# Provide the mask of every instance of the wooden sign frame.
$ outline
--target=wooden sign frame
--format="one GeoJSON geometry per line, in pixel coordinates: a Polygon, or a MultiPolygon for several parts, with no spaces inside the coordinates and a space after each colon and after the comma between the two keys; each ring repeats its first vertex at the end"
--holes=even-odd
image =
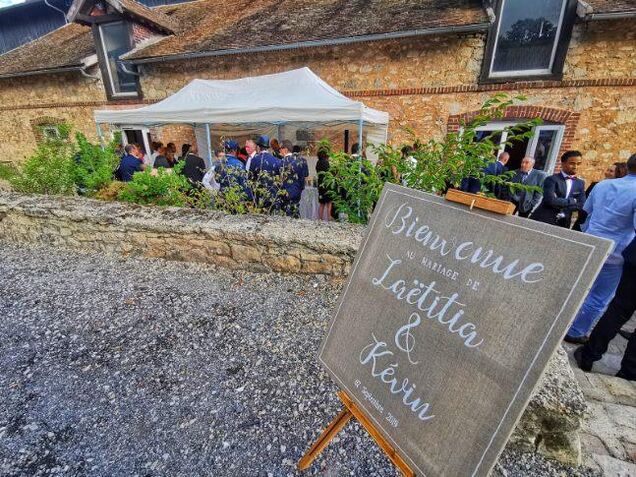
{"type": "MultiPolygon", "coordinates": [[[[321,453],[331,441],[346,425],[352,418],[356,418],[395,466],[400,470],[405,477],[416,477],[415,473],[376,428],[373,424],[344,391],[340,391],[336,394],[345,407],[323,431],[317,439],[299,461],[297,467],[299,471],[306,470],[321,453]]],[[[475,207],[502,215],[513,215],[515,207],[512,203],[464,192],[450,188],[445,196],[446,200],[469,206],[471,210],[475,207]]]]}

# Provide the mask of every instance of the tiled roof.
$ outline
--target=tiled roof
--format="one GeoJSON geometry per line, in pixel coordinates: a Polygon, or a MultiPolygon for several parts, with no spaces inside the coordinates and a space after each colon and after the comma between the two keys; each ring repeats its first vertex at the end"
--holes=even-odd
{"type": "Polygon", "coordinates": [[[636,0],[585,0],[586,3],[592,7],[592,14],[609,13],[615,13],[636,12],[636,0]]]}
{"type": "MultiPolygon", "coordinates": [[[[125,16],[131,17],[135,21],[146,24],[164,33],[172,34],[179,31],[179,26],[178,22],[166,15],[158,9],[152,9],[134,0],[103,0],[108,4],[116,11],[125,16]]],[[[86,0],[74,0],[67,15],[68,21],[89,25],[92,23],[79,13],[86,7],[86,0]]]]}
{"type": "Polygon", "coordinates": [[[271,45],[288,45],[306,42],[409,31],[482,24],[486,24],[488,20],[480,0],[252,0],[239,0],[232,2],[220,0],[201,0],[188,4],[161,8],[161,10],[179,19],[182,24],[186,20],[189,26],[180,34],[165,39],[124,58],[129,59],[169,56],[177,54],[264,47],[271,45]]]}
{"type": "MultiPolygon", "coordinates": [[[[132,15],[153,22],[160,22],[174,34],[133,52],[123,58],[136,60],[157,59],[186,53],[201,54],[208,52],[230,52],[234,50],[289,46],[315,41],[332,40],[348,37],[378,36],[416,30],[432,30],[486,25],[489,21],[479,0],[204,0],[150,9],[132,0],[110,0],[132,15]]],[[[38,39],[0,56],[0,76],[27,74],[55,69],[80,67],[83,59],[96,52],[90,28],[75,24],[69,24],[38,39]]],[[[636,0],[586,0],[595,14],[629,12],[636,11],[636,0]]]]}
{"type": "Polygon", "coordinates": [[[93,38],[90,28],[75,24],[68,24],[29,43],[23,45],[0,56],[0,77],[15,74],[24,74],[46,70],[80,67],[83,59],[95,53],[93,38]]]}
{"type": "Polygon", "coordinates": [[[175,33],[179,31],[179,23],[172,18],[166,15],[158,9],[152,9],[144,5],[133,0],[106,0],[110,3],[119,11],[130,15],[143,22],[148,23],[161,28],[163,30],[170,33],[175,33]]]}

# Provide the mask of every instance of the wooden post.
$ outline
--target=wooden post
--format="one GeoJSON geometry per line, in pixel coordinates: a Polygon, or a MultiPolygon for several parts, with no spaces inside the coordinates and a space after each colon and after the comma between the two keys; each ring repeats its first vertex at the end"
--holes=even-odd
{"type": "Polygon", "coordinates": [[[445,196],[446,200],[466,205],[480,209],[503,215],[513,215],[516,206],[510,202],[469,193],[457,190],[458,189],[449,189],[445,196]]]}
{"type": "Polygon", "coordinates": [[[349,421],[354,416],[349,409],[344,408],[324,431],[298,463],[298,469],[302,471],[308,468],[329,443],[342,429],[349,421]]]}
{"type": "Polygon", "coordinates": [[[299,462],[297,467],[300,471],[307,469],[320,454],[329,443],[342,429],[349,421],[352,417],[356,418],[385,453],[387,456],[402,473],[406,477],[415,477],[415,473],[410,468],[406,462],[397,454],[395,450],[384,438],[377,430],[373,424],[355,404],[345,392],[341,391],[337,395],[343,403],[345,407],[323,432],[306,453],[299,462]]]}

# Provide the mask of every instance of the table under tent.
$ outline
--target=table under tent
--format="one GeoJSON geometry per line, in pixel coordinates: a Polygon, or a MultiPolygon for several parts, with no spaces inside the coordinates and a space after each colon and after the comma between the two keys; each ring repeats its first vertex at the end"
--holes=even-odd
{"type": "MultiPolygon", "coordinates": [[[[220,143],[220,138],[235,138],[266,134],[279,140],[288,139],[295,144],[304,139],[314,131],[351,131],[351,143],[368,144],[386,143],[389,117],[387,113],[370,108],[341,94],[306,67],[281,73],[230,80],[194,80],[174,94],[155,104],[135,109],[97,110],[94,114],[100,136],[102,132],[101,125],[107,124],[112,128],[146,128],[170,125],[191,125],[195,130],[199,153],[210,165],[214,147],[220,143]]],[[[147,140],[144,136],[145,148],[149,151],[147,140]]],[[[316,161],[310,160],[310,170],[316,161]]],[[[368,149],[369,158],[374,159],[368,149]]]]}

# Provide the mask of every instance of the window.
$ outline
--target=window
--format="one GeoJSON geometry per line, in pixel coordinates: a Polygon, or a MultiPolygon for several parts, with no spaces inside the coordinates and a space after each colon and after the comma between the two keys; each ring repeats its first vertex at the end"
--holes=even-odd
{"type": "Polygon", "coordinates": [[[41,133],[43,139],[48,141],[53,140],[57,140],[61,139],[61,135],[59,130],[57,126],[53,125],[46,125],[41,127],[41,133]]]}
{"type": "Polygon", "coordinates": [[[99,35],[101,42],[101,60],[103,65],[102,70],[108,82],[110,96],[115,97],[126,97],[138,95],[138,88],[137,77],[133,66],[124,67],[122,62],[119,57],[132,49],[131,45],[128,24],[122,21],[106,23],[99,25],[99,35]]]}
{"type": "Polygon", "coordinates": [[[499,0],[499,13],[489,35],[489,43],[485,60],[483,79],[503,79],[508,78],[553,76],[561,74],[574,20],[576,5],[576,0],[499,0]]]}
{"type": "Polygon", "coordinates": [[[565,126],[561,125],[543,125],[535,127],[531,137],[520,141],[512,142],[508,141],[508,133],[506,129],[514,126],[516,122],[493,122],[476,129],[476,141],[489,136],[494,143],[500,145],[496,155],[507,152],[511,155],[507,165],[510,170],[519,169],[523,156],[528,155],[535,159],[534,168],[550,173],[554,170],[557,159],[557,155],[564,136],[565,126]]]}

